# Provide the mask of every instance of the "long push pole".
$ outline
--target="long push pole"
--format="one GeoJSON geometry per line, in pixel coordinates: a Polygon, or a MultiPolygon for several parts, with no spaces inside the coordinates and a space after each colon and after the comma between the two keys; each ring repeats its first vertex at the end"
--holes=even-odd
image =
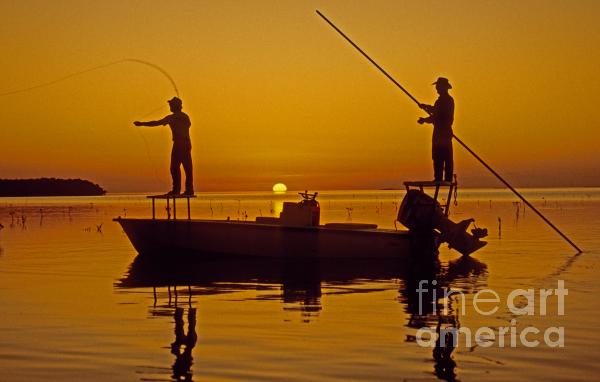
{"type": "MultiPolygon", "coordinates": [[[[513,187],[460,139],[453,133],[453,138],[498,179],[518,197],[544,221],[574,248],[580,253],[583,251],[562,232],[539,211],[521,194],[513,187]]],[[[345,34],[324,15],[318,10],[315,12],[323,19],[358,51],[377,68],[391,81],[399,88],[413,101],[418,105],[421,103],[413,96],[399,83],[369,56],[345,34]]]]}

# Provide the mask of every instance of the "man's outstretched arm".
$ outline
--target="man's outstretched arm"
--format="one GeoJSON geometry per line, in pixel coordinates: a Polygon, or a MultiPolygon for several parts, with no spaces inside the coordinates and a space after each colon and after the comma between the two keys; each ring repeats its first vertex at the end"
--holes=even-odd
{"type": "Polygon", "coordinates": [[[145,122],[139,121],[135,121],[134,124],[136,126],[151,126],[151,127],[155,126],[159,126],[168,124],[168,116],[160,120],[154,121],[149,121],[145,122]]]}

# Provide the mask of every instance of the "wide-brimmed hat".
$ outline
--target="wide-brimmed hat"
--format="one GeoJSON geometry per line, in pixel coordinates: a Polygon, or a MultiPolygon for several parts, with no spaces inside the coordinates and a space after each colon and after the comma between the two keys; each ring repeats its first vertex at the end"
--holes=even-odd
{"type": "Polygon", "coordinates": [[[182,101],[181,99],[177,97],[173,97],[172,99],[168,100],[168,103],[171,105],[175,105],[182,106],[182,101]]]}
{"type": "Polygon", "coordinates": [[[444,77],[440,77],[431,85],[439,85],[446,88],[447,89],[452,89],[452,87],[450,84],[448,79],[444,77]]]}

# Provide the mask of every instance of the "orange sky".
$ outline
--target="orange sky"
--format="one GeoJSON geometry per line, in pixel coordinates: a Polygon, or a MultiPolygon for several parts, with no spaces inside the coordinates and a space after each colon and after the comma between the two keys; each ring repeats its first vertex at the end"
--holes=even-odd
{"type": "MultiPolygon", "coordinates": [[[[0,25],[2,93],[46,82],[81,70],[124,58],[137,58],[161,66],[173,76],[192,122],[193,155],[197,190],[262,190],[281,180],[292,189],[372,188],[399,187],[404,179],[432,179],[430,152],[431,128],[416,124],[420,110],[317,16],[314,9],[320,9],[421,101],[432,103],[437,95],[430,83],[441,74],[451,79],[456,106],[455,133],[517,186],[600,186],[600,128],[597,116],[600,85],[600,1],[575,1],[452,1],[414,2],[392,1],[148,1],[21,1],[0,3],[3,21],[0,25]]],[[[168,128],[135,128],[131,122],[163,105],[162,109],[144,119],[159,119],[169,112],[165,101],[175,95],[169,81],[155,69],[135,63],[124,63],[32,91],[1,97],[3,155],[0,164],[0,177],[83,177],[99,183],[112,192],[166,190],[171,186],[168,170],[170,135],[168,128]]],[[[499,185],[463,150],[456,145],[456,170],[464,186],[499,185]]]]}

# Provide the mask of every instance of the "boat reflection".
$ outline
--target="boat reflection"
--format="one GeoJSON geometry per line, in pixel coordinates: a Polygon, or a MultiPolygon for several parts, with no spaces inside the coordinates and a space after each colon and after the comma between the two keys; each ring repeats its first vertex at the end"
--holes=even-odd
{"type": "Polygon", "coordinates": [[[190,305],[194,296],[249,290],[273,290],[273,294],[263,298],[278,299],[286,305],[285,309],[299,309],[306,321],[322,309],[320,301],[323,283],[330,283],[350,285],[356,280],[381,280],[404,279],[406,268],[392,260],[375,261],[362,259],[336,260],[326,260],[313,258],[305,259],[292,258],[280,260],[266,259],[194,260],[186,259],[166,260],[140,256],[135,258],[126,275],[114,284],[118,289],[145,288],[153,288],[154,304],[150,310],[151,316],[172,315],[172,308],[186,302],[190,305]],[[292,307],[296,303],[298,307],[292,307]]]}
{"type": "MultiPolygon", "coordinates": [[[[406,326],[413,331],[427,326],[439,333],[446,327],[460,327],[452,299],[448,303],[449,309],[444,313],[440,308],[444,288],[459,290],[467,295],[485,287],[487,275],[486,265],[473,258],[464,257],[441,264],[435,256],[416,256],[408,263],[401,264],[392,260],[376,261],[363,259],[326,261],[322,259],[297,259],[269,260],[249,259],[192,261],[179,259],[171,261],[139,256],[132,263],[126,275],[115,283],[117,289],[152,288],[154,300],[149,312],[153,316],[175,317],[175,340],[171,345],[171,353],[177,357],[172,367],[172,380],[192,381],[192,350],[196,343],[196,310],[193,306],[195,298],[202,295],[254,290],[273,292],[260,294],[282,302],[283,309],[299,311],[303,321],[307,323],[322,311],[321,296],[331,291],[330,286],[345,286],[344,293],[353,293],[353,285],[379,281],[398,281],[399,289],[398,298],[409,318],[406,326]],[[420,295],[418,291],[421,279],[437,285],[429,289],[426,294],[420,295]],[[184,330],[185,311],[187,311],[188,329],[186,334],[184,330]],[[437,293],[438,298],[434,304],[433,293],[437,293]]],[[[434,369],[432,374],[443,380],[452,381],[456,380],[453,346],[436,346],[433,350],[434,369]]],[[[407,335],[405,342],[415,342],[415,336],[407,335]]],[[[355,291],[365,292],[360,288],[355,291]]]]}

